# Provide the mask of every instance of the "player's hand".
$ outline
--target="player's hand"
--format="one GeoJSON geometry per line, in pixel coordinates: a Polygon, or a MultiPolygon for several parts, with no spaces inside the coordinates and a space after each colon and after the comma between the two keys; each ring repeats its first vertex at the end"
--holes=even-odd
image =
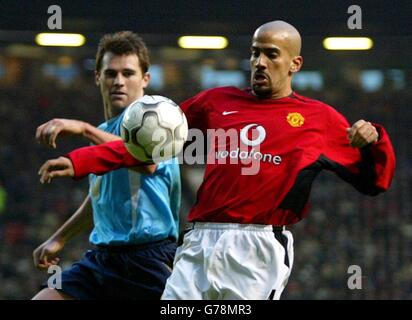
{"type": "Polygon", "coordinates": [[[353,124],[351,128],[346,129],[348,136],[347,136],[349,140],[352,147],[361,148],[369,144],[377,142],[379,138],[379,135],[375,127],[371,123],[364,120],[359,120],[353,124]]]}
{"type": "Polygon", "coordinates": [[[84,134],[86,126],[85,122],[77,120],[63,119],[53,119],[39,126],[36,131],[36,139],[39,143],[43,143],[51,147],[56,148],[56,140],[59,135],[63,134],[68,135],[66,134],[82,135],[84,134]]]}
{"type": "Polygon", "coordinates": [[[37,248],[33,252],[33,262],[35,267],[42,269],[47,269],[52,265],[56,265],[60,262],[60,258],[56,256],[60,253],[64,246],[64,242],[51,238],[42,244],[37,248]]]}
{"type": "Polygon", "coordinates": [[[74,177],[74,169],[71,160],[65,157],[59,157],[59,158],[46,161],[41,167],[37,173],[41,176],[39,181],[43,184],[46,183],[50,183],[53,178],[58,177],[74,177]]]}

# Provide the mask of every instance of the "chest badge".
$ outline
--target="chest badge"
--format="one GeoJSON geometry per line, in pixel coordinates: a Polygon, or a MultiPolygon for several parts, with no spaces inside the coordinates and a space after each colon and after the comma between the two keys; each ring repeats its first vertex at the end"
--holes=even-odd
{"type": "Polygon", "coordinates": [[[293,113],[289,113],[286,118],[288,123],[293,127],[301,127],[304,123],[305,119],[304,118],[300,113],[294,112],[293,113]]]}

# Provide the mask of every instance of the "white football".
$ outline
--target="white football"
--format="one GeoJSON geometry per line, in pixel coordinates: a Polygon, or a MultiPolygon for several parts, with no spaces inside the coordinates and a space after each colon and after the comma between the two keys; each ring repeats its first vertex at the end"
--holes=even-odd
{"type": "Polygon", "coordinates": [[[128,151],[137,159],[144,162],[153,163],[157,163],[174,157],[180,153],[187,138],[188,132],[188,126],[186,118],[180,107],[171,100],[165,97],[157,95],[146,95],[131,104],[125,112],[121,128],[121,136],[128,151]]]}

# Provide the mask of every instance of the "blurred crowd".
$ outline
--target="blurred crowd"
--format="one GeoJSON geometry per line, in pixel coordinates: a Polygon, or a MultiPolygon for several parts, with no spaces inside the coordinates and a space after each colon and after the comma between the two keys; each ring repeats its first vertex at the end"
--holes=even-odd
{"type": "MultiPolygon", "coordinates": [[[[357,84],[344,79],[330,79],[322,91],[297,91],[301,94],[320,99],[332,105],[346,116],[350,122],[363,118],[384,125],[392,139],[397,157],[397,169],[395,179],[389,191],[376,197],[363,196],[329,172],[322,173],[315,182],[310,200],[310,210],[307,218],[291,228],[295,239],[295,260],[292,274],[282,299],[412,299],[412,219],[410,213],[412,205],[412,158],[410,144],[412,137],[412,85],[407,83],[403,89],[394,89],[389,85],[372,93],[363,92],[357,84]],[[351,275],[348,271],[350,265],[360,266],[362,273],[362,289],[348,289],[348,280],[351,275]]],[[[32,251],[52,234],[77,208],[87,194],[87,181],[58,180],[49,185],[40,185],[37,173],[38,168],[46,160],[87,144],[86,140],[76,137],[59,139],[57,151],[36,143],[34,136],[37,125],[56,117],[81,119],[96,125],[105,120],[98,90],[95,85],[92,72],[82,72],[71,83],[63,83],[38,71],[37,62],[26,62],[22,76],[11,84],[0,83],[0,299],[29,299],[37,292],[40,284],[48,279],[48,272],[35,269],[32,260],[32,251]]],[[[190,206],[194,202],[196,188],[202,180],[203,168],[182,166],[183,189],[182,226],[190,206]]],[[[74,260],[79,259],[88,247],[88,235],[84,234],[69,244],[62,254],[61,267],[66,268],[74,260]]],[[[180,88],[172,86],[148,93],[165,95],[178,102],[200,91],[200,86],[193,85],[180,88]]]]}

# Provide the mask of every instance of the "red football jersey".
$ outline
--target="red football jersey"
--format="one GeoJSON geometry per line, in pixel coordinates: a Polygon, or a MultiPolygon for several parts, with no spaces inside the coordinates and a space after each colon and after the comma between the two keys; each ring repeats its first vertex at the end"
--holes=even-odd
{"type": "MultiPolygon", "coordinates": [[[[374,195],[389,188],[394,173],[395,159],[392,145],[387,134],[382,126],[374,124],[379,134],[379,141],[361,149],[351,147],[345,130],[350,126],[346,119],[333,108],[321,102],[301,96],[295,93],[288,97],[277,99],[260,99],[253,95],[250,90],[243,90],[233,87],[224,87],[204,91],[182,103],[181,107],[187,118],[190,128],[199,128],[206,134],[209,130],[218,130],[213,133],[203,182],[197,194],[197,200],[188,217],[189,221],[242,223],[247,224],[286,225],[298,222],[306,215],[306,205],[313,180],[322,169],[332,170],[364,194],[374,195]]],[[[120,140],[105,145],[96,146],[94,151],[75,151],[69,155],[72,159],[77,177],[90,173],[103,173],[121,166],[132,166],[138,163],[127,152],[120,140]],[[84,165],[81,160],[86,158],[90,159],[84,165]]]]}
{"type": "MultiPolygon", "coordinates": [[[[361,150],[350,146],[346,131],[350,126],[344,117],[331,107],[321,102],[295,94],[281,99],[260,99],[253,95],[250,90],[240,90],[234,87],[225,87],[207,90],[184,102],[181,106],[191,127],[203,129],[222,129],[226,132],[234,128],[239,134],[240,147],[248,143],[248,150],[252,152],[254,142],[258,139],[259,153],[248,154],[250,159],[261,162],[256,174],[249,175],[245,174],[245,168],[251,167],[252,163],[224,164],[207,164],[204,179],[197,195],[197,201],[187,218],[191,221],[230,222],[281,225],[296,223],[305,215],[305,207],[313,180],[322,168],[332,170],[363,193],[375,194],[388,188],[393,176],[395,160],[393,149],[387,134],[381,126],[376,125],[380,137],[379,142],[361,150]],[[256,131],[257,138],[250,137],[250,132],[253,127],[256,131]],[[245,128],[248,132],[247,139],[241,139],[245,128]]],[[[215,150],[210,150],[208,161],[231,152],[236,158],[237,148],[226,138],[226,153],[220,142],[214,144],[215,150]]]]}

